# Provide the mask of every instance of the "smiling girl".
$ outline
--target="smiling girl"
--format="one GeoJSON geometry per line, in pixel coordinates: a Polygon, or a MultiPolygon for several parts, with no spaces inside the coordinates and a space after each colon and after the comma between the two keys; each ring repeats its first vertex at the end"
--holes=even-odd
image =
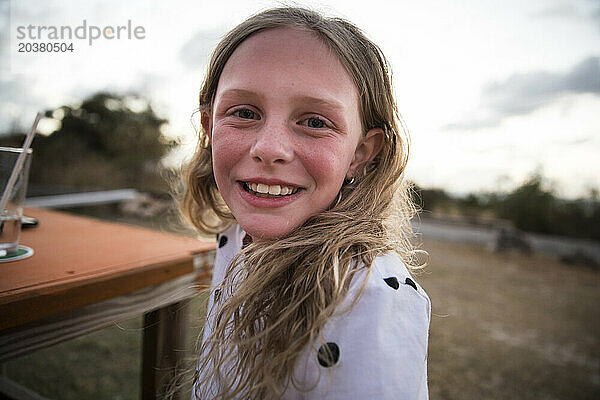
{"type": "Polygon", "coordinates": [[[301,8],[277,8],[253,16],[228,33],[214,51],[200,95],[202,133],[197,151],[188,168],[184,212],[201,233],[218,233],[212,290],[193,395],[195,399],[423,399],[428,398],[426,366],[430,303],[425,291],[412,279],[405,265],[412,262],[410,219],[414,213],[402,178],[408,155],[407,137],[400,127],[387,64],[379,48],[350,23],[301,8]]]}

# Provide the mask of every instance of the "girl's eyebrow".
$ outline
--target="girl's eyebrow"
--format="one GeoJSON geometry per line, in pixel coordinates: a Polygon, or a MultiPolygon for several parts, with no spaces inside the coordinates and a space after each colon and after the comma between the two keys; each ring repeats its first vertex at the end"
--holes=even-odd
{"type": "MultiPolygon", "coordinates": [[[[336,112],[344,112],[345,108],[343,104],[334,98],[323,98],[305,95],[293,97],[293,101],[298,102],[301,104],[320,107],[325,107],[330,110],[336,112]]],[[[235,88],[229,89],[222,92],[220,96],[222,98],[239,97],[243,97],[257,99],[263,99],[262,95],[256,92],[250,90],[235,88]]]]}
{"type": "Polygon", "coordinates": [[[233,88],[235,89],[228,89],[224,91],[220,94],[220,97],[228,98],[231,97],[242,97],[261,98],[261,96],[257,93],[256,92],[244,89],[237,89],[233,88]]]}
{"type": "Polygon", "coordinates": [[[310,105],[312,106],[325,107],[330,110],[336,112],[344,112],[345,108],[344,105],[337,100],[332,98],[322,98],[310,96],[300,96],[294,99],[300,102],[300,103],[310,105]]]}

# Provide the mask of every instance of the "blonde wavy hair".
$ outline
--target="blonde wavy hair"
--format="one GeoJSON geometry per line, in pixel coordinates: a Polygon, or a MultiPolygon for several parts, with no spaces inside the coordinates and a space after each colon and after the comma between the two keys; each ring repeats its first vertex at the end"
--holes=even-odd
{"type": "MultiPolygon", "coordinates": [[[[203,389],[212,386],[218,390],[217,399],[249,399],[279,398],[290,384],[300,390],[310,390],[317,382],[307,387],[295,380],[293,372],[298,357],[310,343],[324,341],[319,335],[324,325],[344,300],[351,280],[358,268],[370,269],[375,257],[391,251],[397,252],[408,266],[413,265],[412,231],[410,221],[415,213],[403,175],[409,152],[408,134],[402,123],[394,100],[388,64],[380,49],[355,26],[342,19],[325,17],[311,10],[293,7],[283,7],[265,11],[251,17],[237,26],[224,37],[214,50],[199,97],[199,111],[210,113],[220,76],[230,56],[245,39],[259,31],[284,27],[300,28],[313,33],[328,46],[339,59],[356,85],[363,133],[373,128],[381,128],[385,136],[382,149],[372,161],[356,174],[354,182],[342,185],[339,195],[330,208],[311,217],[302,225],[283,237],[273,240],[262,240],[245,247],[228,267],[225,280],[220,286],[225,300],[214,307],[214,328],[200,350],[199,372],[195,378],[207,381],[195,386],[198,398],[208,398],[203,389]]],[[[206,133],[201,131],[197,150],[185,171],[186,185],[182,206],[185,217],[203,234],[221,233],[236,220],[219,194],[213,173],[210,141],[206,133]]]]}

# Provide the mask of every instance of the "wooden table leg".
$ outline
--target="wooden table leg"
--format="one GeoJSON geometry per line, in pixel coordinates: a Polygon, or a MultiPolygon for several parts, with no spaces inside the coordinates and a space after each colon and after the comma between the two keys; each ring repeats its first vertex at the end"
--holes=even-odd
{"type": "Polygon", "coordinates": [[[183,387],[173,389],[171,385],[178,383],[179,374],[183,373],[186,342],[186,333],[188,326],[188,312],[189,300],[184,300],[144,314],[144,323],[142,357],[142,376],[141,399],[146,400],[163,399],[169,393],[169,399],[182,400],[187,388],[183,387]]]}

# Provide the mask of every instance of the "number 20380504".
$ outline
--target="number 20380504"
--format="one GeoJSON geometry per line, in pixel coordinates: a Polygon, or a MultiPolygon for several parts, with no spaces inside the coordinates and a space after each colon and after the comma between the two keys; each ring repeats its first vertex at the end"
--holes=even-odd
{"type": "Polygon", "coordinates": [[[32,43],[18,43],[18,52],[49,52],[47,53],[56,52],[74,52],[73,43],[46,43],[44,42],[40,43],[34,42],[32,43]]]}

